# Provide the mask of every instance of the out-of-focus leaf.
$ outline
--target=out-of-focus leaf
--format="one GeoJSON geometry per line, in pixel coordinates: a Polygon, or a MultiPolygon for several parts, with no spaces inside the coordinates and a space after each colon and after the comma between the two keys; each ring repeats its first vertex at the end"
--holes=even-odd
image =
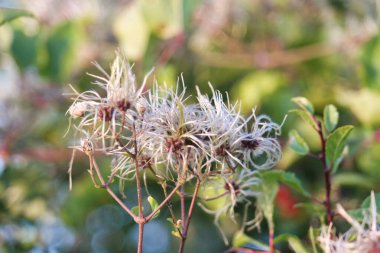
{"type": "Polygon", "coordinates": [[[6,23],[11,22],[11,21],[20,17],[33,17],[33,14],[25,10],[12,9],[6,8],[1,8],[0,6],[0,26],[5,24],[6,23]]]}
{"type": "Polygon", "coordinates": [[[313,253],[318,253],[317,248],[317,242],[316,244],[317,240],[317,234],[321,234],[320,233],[316,233],[315,231],[316,229],[312,227],[310,227],[309,230],[309,239],[311,243],[313,251],[313,253]]]}
{"type": "Polygon", "coordinates": [[[299,116],[306,122],[310,125],[316,130],[320,129],[319,128],[319,127],[313,118],[313,116],[309,113],[304,110],[296,109],[288,111],[291,113],[295,113],[299,116]]]}
{"type": "Polygon", "coordinates": [[[261,193],[257,198],[256,206],[263,214],[269,225],[269,226],[273,225],[274,204],[274,200],[276,196],[279,189],[279,183],[277,178],[276,175],[268,174],[271,171],[262,171],[260,177],[261,177],[261,181],[259,185],[259,190],[257,190],[261,193]]]}
{"type": "Polygon", "coordinates": [[[165,220],[170,221],[168,222],[172,225],[173,229],[171,232],[171,233],[174,237],[181,238],[181,236],[179,232],[179,230],[182,230],[182,227],[178,225],[181,225],[179,224],[175,224],[172,218],[168,218],[165,220]]]}
{"type": "MultiPolygon", "coordinates": [[[[156,210],[158,206],[158,204],[156,200],[151,196],[148,196],[148,199],[147,199],[150,205],[152,211],[156,210]]],[[[153,219],[159,216],[160,212],[160,210],[151,218],[153,219]]]]}
{"type": "Polygon", "coordinates": [[[359,168],[361,172],[363,172],[371,177],[375,180],[380,180],[380,175],[379,171],[380,165],[380,143],[376,143],[364,148],[361,153],[359,151],[358,162],[359,168]]]}
{"type": "Polygon", "coordinates": [[[273,93],[274,93],[281,87],[286,83],[286,77],[278,72],[276,71],[257,71],[247,75],[240,81],[234,86],[234,89],[232,94],[234,98],[236,98],[242,101],[242,112],[250,113],[254,107],[258,105],[263,100],[267,97],[269,99],[273,93]]]}
{"type": "Polygon", "coordinates": [[[350,90],[344,89],[340,90],[338,94],[338,99],[339,103],[345,106],[350,109],[360,122],[366,126],[375,126],[377,127],[380,123],[380,94],[371,90],[367,88],[362,89],[353,91],[354,90],[350,90]]]}
{"type": "Polygon", "coordinates": [[[347,126],[343,126],[337,129],[332,133],[328,136],[326,143],[326,161],[328,166],[331,166],[331,164],[335,163],[337,159],[341,156],[345,145],[345,141],[348,136],[348,134],[352,131],[353,127],[354,126],[348,125],[347,126]]]}
{"type": "Polygon", "coordinates": [[[42,60],[40,65],[41,71],[44,75],[49,77],[52,80],[58,82],[62,82],[67,79],[70,74],[75,67],[76,59],[76,53],[78,48],[78,44],[81,40],[81,38],[84,34],[80,23],[70,22],[72,21],[64,23],[56,28],[49,36],[46,41],[45,47],[46,49],[46,58],[42,60]]]}
{"type": "MultiPolygon", "coordinates": [[[[139,207],[137,206],[135,206],[131,208],[131,211],[134,215],[139,216],[139,207]]],[[[143,209],[144,211],[144,208],[143,209]]]]}
{"type": "Polygon", "coordinates": [[[324,125],[328,133],[332,132],[338,124],[339,114],[335,106],[330,104],[331,105],[327,105],[324,109],[323,117],[324,125]]]}
{"type": "Polygon", "coordinates": [[[25,70],[28,67],[36,65],[37,53],[37,48],[38,40],[37,35],[33,36],[29,36],[25,34],[22,30],[16,29],[13,32],[13,39],[10,50],[14,59],[21,70],[25,70]]]}
{"type": "MultiPolygon", "coordinates": [[[[359,221],[361,221],[367,216],[372,214],[370,210],[371,206],[371,195],[370,195],[363,201],[360,207],[360,208],[354,210],[350,210],[348,213],[355,219],[359,221]]],[[[376,193],[374,194],[376,209],[377,213],[378,214],[380,213],[380,193],[376,193]]],[[[380,216],[378,215],[377,215],[377,222],[380,222],[380,216]]]]}
{"type": "Polygon", "coordinates": [[[288,241],[289,238],[294,236],[295,235],[291,234],[286,233],[284,234],[279,235],[274,238],[274,243],[276,244],[281,242],[288,241]]]}
{"type": "Polygon", "coordinates": [[[373,189],[375,185],[374,184],[373,180],[369,177],[362,174],[351,172],[344,172],[338,174],[334,176],[334,184],[341,186],[354,186],[362,188],[373,189]]]}
{"type": "Polygon", "coordinates": [[[300,136],[296,130],[293,130],[289,132],[289,147],[295,152],[301,155],[305,155],[309,153],[309,148],[307,144],[304,139],[300,136]]]}
{"type": "Polygon", "coordinates": [[[312,104],[307,98],[303,97],[295,97],[291,100],[295,103],[302,109],[309,112],[309,113],[313,115],[314,113],[314,108],[312,104]]]}
{"type": "MultiPolygon", "coordinates": [[[[371,206],[371,196],[369,196],[362,202],[361,207],[362,208],[369,209],[371,206]]],[[[380,193],[375,193],[374,195],[375,199],[375,202],[378,212],[380,212],[380,193]]]]}
{"type": "Polygon", "coordinates": [[[120,13],[115,19],[113,26],[113,30],[121,46],[130,60],[136,60],[142,58],[144,54],[147,49],[149,38],[150,32],[142,13],[140,6],[137,0],[127,5],[120,13]]]}
{"type": "Polygon", "coordinates": [[[276,244],[284,241],[288,241],[289,244],[292,249],[297,253],[306,253],[308,252],[304,245],[303,245],[301,241],[297,236],[290,234],[282,234],[276,237],[275,236],[274,243],[276,243],[276,244]]]}
{"type": "Polygon", "coordinates": [[[310,196],[310,194],[303,186],[301,182],[296,176],[294,173],[290,172],[284,172],[281,181],[288,186],[305,196],[310,196]]]}
{"type": "Polygon", "coordinates": [[[146,23],[150,29],[150,31],[156,34],[162,38],[167,39],[176,35],[182,32],[183,20],[182,21],[183,5],[183,1],[177,0],[157,0],[153,1],[149,0],[139,0],[140,10],[144,18],[146,23]]]}
{"type": "Polygon", "coordinates": [[[380,60],[379,62],[380,56],[380,34],[377,34],[363,46],[360,59],[362,64],[360,64],[362,72],[361,70],[360,76],[362,80],[360,83],[367,87],[373,89],[380,90],[380,60]]]}
{"type": "Polygon", "coordinates": [[[298,237],[294,236],[293,236],[289,238],[288,237],[288,241],[290,246],[294,251],[296,253],[307,253],[309,252],[298,237]]]}
{"type": "Polygon", "coordinates": [[[259,241],[254,239],[255,238],[250,237],[243,232],[241,231],[239,231],[235,233],[232,240],[232,246],[237,248],[239,247],[251,245],[255,247],[256,250],[268,251],[269,250],[269,246],[259,241]]]}
{"type": "Polygon", "coordinates": [[[294,173],[281,170],[274,170],[270,171],[266,171],[264,175],[265,180],[268,181],[277,181],[281,182],[298,192],[305,196],[310,196],[310,193],[303,187],[301,182],[296,176],[294,173]]]}
{"type": "Polygon", "coordinates": [[[306,210],[312,214],[315,215],[324,217],[323,216],[325,215],[325,211],[324,207],[320,203],[308,202],[301,202],[303,203],[298,203],[294,206],[297,208],[302,208],[306,210]]]}
{"type": "Polygon", "coordinates": [[[183,22],[184,28],[186,31],[190,29],[191,29],[192,26],[191,26],[194,10],[198,7],[201,0],[193,0],[191,1],[182,1],[183,7],[183,22]]]}
{"type": "Polygon", "coordinates": [[[181,239],[181,236],[178,230],[174,230],[172,231],[171,232],[171,233],[173,236],[181,239]]]}

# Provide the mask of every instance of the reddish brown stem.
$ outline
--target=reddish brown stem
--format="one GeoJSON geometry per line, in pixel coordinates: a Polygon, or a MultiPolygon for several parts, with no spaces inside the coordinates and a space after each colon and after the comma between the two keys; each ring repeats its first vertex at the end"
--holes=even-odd
{"type": "Polygon", "coordinates": [[[139,226],[138,239],[138,249],[137,247],[138,253],[142,253],[143,245],[143,235],[144,227],[144,223],[139,223],[138,226],[139,226]]]}
{"type": "Polygon", "coordinates": [[[134,219],[138,218],[132,213],[132,212],[116,195],[109,186],[110,185],[106,184],[104,179],[96,162],[93,156],[89,156],[90,162],[93,166],[98,177],[102,185],[116,202],[134,219]]]}
{"type": "Polygon", "coordinates": [[[318,133],[320,138],[321,146],[322,150],[321,151],[320,159],[323,165],[324,178],[325,184],[325,200],[323,204],[324,204],[326,211],[328,225],[332,222],[333,217],[331,205],[331,168],[327,165],[326,156],[326,139],[323,133],[323,130],[322,125],[320,121],[316,121],[318,122],[318,128],[319,126],[318,133]]]}
{"type": "Polygon", "coordinates": [[[200,180],[201,179],[197,178],[196,184],[192,198],[190,206],[188,212],[187,219],[185,220],[183,220],[183,227],[181,235],[181,240],[179,249],[178,253],[183,253],[185,244],[187,238],[187,234],[192,216],[194,207],[195,205],[195,201],[197,197],[200,185],[200,180]]]}
{"type": "Polygon", "coordinates": [[[179,188],[182,185],[178,184],[171,192],[170,194],[166,196],[166,197],[155,210],[152,211],[145,219],[145,223],[149,221],[165,204],[169,201],[174,194],[179,188]]]}
{"type": "Polygon", "coordinates": [[[274,237],[274,227],[273,225],[269,225],[269,247],[270,253],[275,253],[274,237]]]}
{"type": "Polygon", "coordinates": [[[184,187],[182,184],[180,192],[180,197],[181,213],[181,219],[184,225],[184,223],[186,218],[185,215],[185,200],[184,187]]]}
{"type": "Polygon", "coordinates": [[[138,214],[139,219],[139,223],[138,244],[138,253],[142,253],[143,237],[143,233],[145,221],[143,213],[143,206],[142,201],[141,186],[139,168],[138,156],[137,137],[135,126],[133,124],[133,130],[134,146],[134,150],[135,158],[134,156],[135,164],[135,170],[136,184],[137,192],[138,208],[139,216],[138,214]]]}

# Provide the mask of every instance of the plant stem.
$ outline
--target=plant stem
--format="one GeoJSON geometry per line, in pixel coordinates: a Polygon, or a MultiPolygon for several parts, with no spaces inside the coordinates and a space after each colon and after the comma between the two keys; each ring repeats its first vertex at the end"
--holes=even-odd
{"type": "Polygon", "coordinates": [[[143,239],[144,223],[139,223],[138,226],[139,226],[138,239],[138,246],[137,250],[139,250],[136,252],[141,253],[142,253],[143,239]]]}
{"type": "Polygon", "coordinates": [[[132,212],[116,195],[105,181],[100,171],[99,167],[96,162],[96,161],[93,156],[89,156],[90,162],[94,167],[96,173],[101,183],[103,188],[105,188],[110,195],[134,220],[136,217],[132,212]]]}
{"type": "Polygon", "coordinates": [[[170,193],[170,194],[166,196],[166,197],[155,210],[153,210],[147,217],[146,215],[145,222],[146,223],[162,208],[171,198],[174,194],[179,188],[182,185],[178,184],[170,193]]]}
{"type": "Polygon", "coordinates": [[[184,189],[184,185],[181,186],[180,194],[180,198],[181,212],[181,216],[182,224],[186,223],[185,222],[186,217],[185,216],[185,202],[184,189]]]}
{"type": "Polygon", "coordinates": [[[181,240],[179,249],[178,253],[183,253],[185,244],[187,238],[187,234],[190,222],[192,217],[193,211],[195,205],[195,201],[197,197],[200,185],[200,179],[197,177],[196,185],[194,191],[188,213],[186,221],[184,219],[183,227],[181,235],[181,240]]]}
{"type": "Polygon", "coordinates": [[[332,223],[333,214],[332,216],[331,201],[331,168],[327,165],[326,158],[326,139],[323,133],[321,121],[318,121],[318,127],[319,125],[318,133],[320,138],[321,144],[322,149],[320,159],[323,165],[324,178],[325,184],[325,192],[326,192],[324,204],[326,211],[328,224],[332,223]]]}
{"type": "Polygon", "coordinates": [[[269,227],[269,247],[270,253],[275,253],[274,238],[274,227],[273,222],[270,222],[269,227]]]}
{"type": "Polygon", "coordinates": [[[138,218],[139,216],[139,223],[138,221],[139,226],[138,247],[138,253],[142,253],[143,237],[144,224],[145,224],[144,220],[143,209],[142,201],[141,186],[139,168],[138,154],[137,139],[137,135],[134,123],[133,126],[133,130],[134,146],[134,150],[135,158],[134,156],[135,164],[135,169],[136,185],[137,191],[138,209],[139,213],[138,218]]]}

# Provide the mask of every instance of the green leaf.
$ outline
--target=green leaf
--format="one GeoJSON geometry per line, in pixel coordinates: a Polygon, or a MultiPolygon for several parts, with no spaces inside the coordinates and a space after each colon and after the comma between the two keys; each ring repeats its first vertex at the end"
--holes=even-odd
{"type": "Polygon", "coordinates": [[[69,76],[72,72],[75,66],[76,60],[76,53],[78,49],[79,43],[84,35],[84,32],[80,23],[77,23],[73,21],[69,21],[55,28],[55,30],[51,33],[47,39],[45,44],[43,45],[43,49],[46,50],[44,53],[45,58],[41,58],[40,65],[40,69],[42,74],[49,77],[52,80],[58,82],[63,82],[68,79],[69,76]]]}
{"type": "MultiPolygon", "coordinates": [[[[369,196],[362,202],[361,207],[361,208],[368,209],[371,207],[371,196],[369,196]]],[[[380,211],[380,193],[376,193],[374,194],[375,200],[375,202],[377,209],[378,214],[380,211]]]]}
{"type": "MultiPolygon", "coordinates": [[[[158,204],[156,200],[151,196],[148,196],[148,199],[147,199],[150,205],[152,212],[157,209],[159,205],[158,204]]],[[[153,219],[159,216],[160,212],[160,210],[151,218],[153,219]]]]}
{"type": "Polygon", "coordinates": [[[324,125],[328,133],[331,133],[336,127],[338,123],[339,118],[339,114],[335,106],[330,104],[331,105],[327,105],[324,109],[323,117],[324,125]]]}
{"type": "Polygon", "coordinates": [[[316,215],[320,217],[324,217],[325,213],[325,209],[324,209],[323,205],[319,204],[320,203],[308,202],[300,202],[302,203],[298,203],[294,206],[297,208],[302,208],[306,210],[310,213],[314,215],[316,215]]]}
{"type": "MultiPolygon", "coordinates": [[[[133,206],[135,207],[131,208],[131,211],[134,215],[139,216],[139,207],[137,206],[133,206]]],[[[144,207],[141,209],[144,210],[144,207]]]]}
{"type": "Polygon", "coordinates": [[[309,148],[307,144],[304,139],[300,136],[296,130],[293,130],[289,132],[289,146],[292,150],[298,154],[303,155],[305,155],[309,153],[309,148]]]}
{"type": "Polygon", "coordinates": [[[163,39],[167,39],[176,35],[182,31],[183,23],[182,17],[183,11],[183,5],[182,1],[172,0],[157,0],[155,1],[145,0],[138,1],[141,13],[143,16],[147,25],[154,34],[163,39]]]}
{"type": "Polygon", "coordinates": [[[313,115],[314,113],[314,108],[312,104],[307,98],[303,97],[295,97],[291,99],[293,100],[292,101],[298,105],[299,107],[313,115]]]}
{"type": "Polygon", "coordinates": [[[131,211],[134,215],[139,216],[139,207],[137,206],[135,206],[131,208],[131,211]]]}
{"type": "Polygon", "coordinates": [[[333,133],[328,136],[326,143],[326,162],[329,167],[336,162],[338,158],[342,155],[345,144],[345,141],[348,136],[348,134],[352,131],[353,127],[353,126],[349,125],[338,128],[333,133]]]}
{"type": "Polygon", "coordinates": [[[174,222],[172,218],[167,218],[166,220],[175,228],[176,228],[176,224],[174,222]]]}
{"type": "Polygon", "coordinates": [[[265,174],[266,182],[269,179],[282,182],[283,183],[291,188],[305,196],[310,196],[310,193],[303,187],[301,182],[296,176],[294,173],[281,170],[276,170],[278,171],[272,170],[274,171],[266,171],[265,174]]]}
{"type": "Polygon", "coordinates": [[[296,109],[288,111],[291,113],[295,113],[300,117],[307,123],[313,127],[314,129],[318,131],[319,129],[319,127],[315,120],[314,121],[313,115],[312,115],[308,112],[303,110],[297,109],[296,109]]]}
{"type": "MultiPolygon", "coordinates": [[[[360,208],[352,210],[351,210],[348,212],[352,217],[360,222],[361,221],[363,221],[364,217],[369,214],[372,214],[370,213],[371,203],[371,195],[370,195],[363,201],[360,207],[360,208]]],[[[379,214],[380,212],[380,193],[375,193],[374,195],[375,199],[375,203],[377,212],[377,214],[379,214]]],[[[379,224],[380,220],[380,216],[378,215],[377,218],[377,221],[379,224]]]]}
{"type": "Polygon", "coordinates": [[[13,39],[10,48],[11,53],[13,58],[18,66],[21,70],[25,70],[26,68],[31,66],[36,65],[37,53],[37,47],[38,41],[37,36],[29,36],[24,33],[25,32],[16,28],[13,32],[13,39]]]}
{"type": "Polygon", "coordinates": [[[126,54],[130,60],[136,60],[142,58],[146,52],[148,47],[150,33],[148,25],[147,25],[140,7],[139,1],[131,1],[129,4],[119,10],[117,15],[114,17],[113,26],[113,33],[117,39],[120,46],[126,54]]]}
{"type": "Polygon", "coordinates": [[[309,230],[309,239],[311,243],[313,251],[313,253],[318,253],[317,248],[316,244],[317,246],[316,240],[317,242],[317,237],[315,231],[316,229],[312,227],[310,227],[309,230]]]}
{"type": "Polygon", "coordinates": [[[283,234],[281,234],[275,237],[274,239],[274,243],[276,244],[286,241],[288,241],[289,238],[294,236],[293,234],[285,233],[283,234]]]}
{"type": "Polygon", "coordinates": [[[289,244],[293,251],[297,253],[306,253],[308,252],[304,245],[303,245],[301,241],[297,236],[290,234],[281,234],[274,239],[274,243],[276,244],[284,241],[288,241],[289,244]]]}
{"type": "Polygon", "coordinates": [[[290,237],[289,236],[288,241],[290,246],[293,250],[296,253],[307,253],[309,252],[302,243],[300,239],[298,237],[294,236],[290,237]]]}
{"type": "Polygon", "coordinates": [[[294,190],[304,195],[305,196],[310,196],[310,193],[304,189],[301,182],[294,173],[290,172],[285,172],[284,170],[283,175],[283,176],[281,180],[283,183],[290,187],[294,190]]]}
{"type": "Polygon", "coordinates": [[[263,251],[269,251],[269,246],[261,242],[254,239],[255,238],[250,237],[247,235],[242,231],[239,231],[235,233],[232,240],[232,246],[236,248],[237,248],[251,244],[263,251]]]}
{"type": "Polygon", "coordinates": [[[173,236],[181,239],[181,236],[178,230],[174,230],[172,231],[171,232],[171,233],[173,236]]]}
{"type": "Polygon", "coordinates": [[[374,188],[375,186],[374,182],[373,182],[372,178],[362,174],[351,172],[343,172],[345,173],[340,173],[334,176],[334,184],[341,186],[352,186],[359,187],[362,189],[366,189],[370,190],[374,188]]]}
{"type": "Polygon", "coordinates": [[[334,163],[332,170],[332,174],[335,174],[337,171],[340,165],[343,160],[346,148],[346,146],[343,150],[343,152],[341,156],[337,158],[337,159],[334,163]]]}
{"type": "Polygon", "coordinates": [[[20,17],[33,17],[33,14],[25,10],[12,9],[6,8],[0,8],[0,26],[5,24],[6,23],[11,22],[11,21],[20,17]]]}
{"type": "Polygon", "coordinates": [[[169,222],[173,227],[173,231],[172,229],[171,234],[175,237],[181,238],[181,236],[179,232],[179,230],[183,229],[176,224],[174,222],[172,218],[168,218],[165,220],[169,221],[169,222]]]}

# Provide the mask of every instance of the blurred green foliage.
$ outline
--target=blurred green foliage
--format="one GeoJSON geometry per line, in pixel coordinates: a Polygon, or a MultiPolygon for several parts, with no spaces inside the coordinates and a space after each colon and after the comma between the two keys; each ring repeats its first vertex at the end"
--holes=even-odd
{"type": "MultiPolygon", "coordinates": [[[[70,93],[69,82],[78,90],[96,89],[87,73],[100,74],[90,62],[96,61],[106,69],[117,48],[124,50],[133,64],[140,83],[148,70],[155,66],[154,77],[173,86],[182,72],[189,92],[194,92],[196,84],[207,93],[209,81],[218,89],[229,92],[231,101],[241,100],[241,113],[249,113],[252,109],[270,116],[280,124],[289,110],[294,108],[290,98],[298,96],[307,97],[315,106],[316,114],[323,115],[326,104],[335,104],[340,113],[338,126],[352,124],[356,128],[348,139],[348,149],[333,183],[333,201],[351,209],[358,208],[371,189],[380,190],[379,170],[380,166],[380,37],[377,24],[378,8],[373,1],[338,0],[300,1],[295,0],[239,1],[218,0],[204,1],[161,0],[113,1],[86,0],[80,1],[68,0],[22,1],[0,1],[0,81],[2,89],[0,103],[0,252],[134,252],[137,229],[106,193],[93,187],[86,171],[88,164],[78,155],[73,166],[74,187],[71,193],[68,188],[67,168],[70,158],[68,147],[78,142],[71,132],[62,138],[69,124],[64,115],[70,101],[61,93],[70,93]]],[[[317,135],[300,119],[290,114],[283,126],[283,158],[277,169],[298,175],[307,191],[318,198],[324,195],[323,178],[319,162],[309,157],[299,156],[288,148],[288,132],[296,129],[308,144],[312,153],[319,150],[317,135]]],[[[309,226],[316,212],[314,208],[286,209],[289,203],[308,201],[300,194],[287,188],[291,194],[275,199],[276,235],[293,234],[306,241],[309,226]],[[294,212],[301,218],[294,219],[294,212]]],[[[189,233],[188,252],[221,252],[227,248],[212,223],[212,218],[197,208],[189,233]]],[[[145,228],[152,243],[145,245],[145,252],[175,252],[178,241],[170,235],[171,224],[164,219],[168,210],[163,210],[157,220],[145,228]]],[[[239,228],[228,223],[227,218],[222,225],[231,239],[235,234],[235,241],[252,242],[251,237],[259,241],[267,241],[265,222],[260,233],[252,231],[240,238],[236,238],[239,228]]],[[[325,112],[332,129],[336,126],[334,109],[330,108],[325,112]]],[[[281,187],[287,184],[296,189],[299,182],[282,175],[281,187]]],[[[289,244],[278,243],[278,247],[284,252],[290,252],[289,244]]],[[[296,237],[289,237],[293,248],[300,247],[296,237]]],[[[126,192],[128,204],[134,202],[126,192]]]]}

